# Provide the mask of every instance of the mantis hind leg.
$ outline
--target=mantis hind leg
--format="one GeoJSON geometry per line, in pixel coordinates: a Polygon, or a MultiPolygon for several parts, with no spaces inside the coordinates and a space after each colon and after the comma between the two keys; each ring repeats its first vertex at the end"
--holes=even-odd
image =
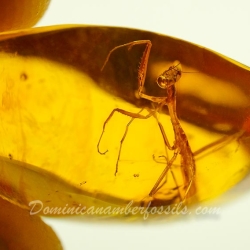
{"type": "MultiPolygon", "coordinates": [[[[176,187],[178,190],[178,195],[180,198],[181,201],[183,199],[181,195],[180,188],[180,187],[178,183],[174,173],[172,169],[172,167],[170,167],[169,170],[170,171],[176,187]]],[[[152,189],[150,193],[152,193],[152,195],[153,195],[158,192],[158,190],[162,188],[162,187],[167,181],[167,172],[165,176],[166,177],[164,182],[161,182],[158,187],[154,190],[152,189]]],[[[165,162],[160,161],[156,160],[155,156],[153,156],[154,160],[159,163],[163,164],[167,164],[169,161],[168,157],[167,157],[164,155],[158,157],[161,157],[165,158],[165,162]]]]}
{"type": "Polygon", "coordinates": [[[180,150],[176,149],[173,156],[172,157],[167,163],[167,165],[159,177],[155,184],[151,190],[149,194],[149,196],[153,196],[156,192],[163,179],[171,168],[179,153],[179,151],[180,150]]]}

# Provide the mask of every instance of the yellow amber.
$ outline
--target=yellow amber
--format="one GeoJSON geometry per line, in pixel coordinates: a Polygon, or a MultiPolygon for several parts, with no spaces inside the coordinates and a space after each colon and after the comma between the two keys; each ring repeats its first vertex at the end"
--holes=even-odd
{"type": "MultiPolygon", "coordinates": [[[[177,83],[177,114],[188,139],[196,163],[195,194],[186,201],[192,203],[209,199],[226,191],[246,176],[249,171],[249,83],[250,75],[249,68],[210,50],[178,39],[143,31],[110,27],[80,26],[62,26],[28,30],[24,32],[6,33],[0,36],[0,91],[2,99],[2,105],[0,109],[1,121],[0,133],[1,137],[0,151],[1,159],[1,195],[30,210],[29,202],[33,200],[41,200],[48,206],[92,206],[124,206],[133,200],[133,205],[142,205],[152,200],[151,206],[174,204],[181,201],[179,193],[183,184],[183,177],[180,170],[181,155],[178,156],[172,167],[173,174],[169,172],[166,181],[152,197],[147,196],[166,165],[166,152],[161,132],[154,117],[145,120],[135,119],[130,126],[122,148],[117,176],[114,175],[120,142],[130,118],[116,113],[108,123],[100,145],[101,150],[109,150],[104,156],[98,153],[97,144],[101,134],[104,122],[114,107],[137,113],[143,107],[153,108],[149,101],[137,98],[137,70],[145,46],[136,46],[131,49],[121,48],[113,53],[104,70],[100,70],[109,51],[116,46],[139,39],[150,39],[153,45],[150,55],[145,86],[146,93],[157,96],[166,94],[155,83],[156,78],[176,60],[181,62],[183,72],[181,78],[177,83]],[[179,188],[173,178],[174,174],[179,188]]],[[[159,116],[171,145],[174,143],[174,135],[166,107],[159,116]]],[[[168,150],[168,158],[174,153],[168,150]]]]}
{"type": "Polygon", "coordinates": [[[1,19],[0,26],[0,32],[12,30],[22,29],[25,28],[29,28],[35,25],[43,15],[47,8],[49,4],[50,0],[0,0],[0,15],[1,19]]]}
{"type": "Polygon", "coordinates": [[[1,198],[0,199],[0,250],[11,249],[35,249],[38,245],[42,249],[55,250],[59,250],[63,249],[61,244],[57,236],[50,226],[46,225],[40,217],[36,216],[30,216],[28,211],[16,206],[1,198]]]}

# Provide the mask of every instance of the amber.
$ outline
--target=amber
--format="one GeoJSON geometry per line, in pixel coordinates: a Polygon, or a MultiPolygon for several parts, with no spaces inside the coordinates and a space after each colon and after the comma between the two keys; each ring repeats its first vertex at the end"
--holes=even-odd
{"type": "MultiPolygon", "coordinates": [[[[98,153],[97,144],[101,134],[104,122],[114,107],[137,113],[143,108],[153,109],[150,101],[139,99],[136,93],[138,68],[145,46],[135,46],[129,50],[125,48],[118,49],[111,56],[104,70],[100,70],[110,50],[116,46],[136,40],[146,39],[151,40],[153,46],[149,58],[145,89],[148,94],[156,96],[164,96],[165,92],[157,87],[155,81],[162,72],[171,66],[175,60],[179,60],[182,66],[182,77],[176,84],[177,92],[177,114],[188,139],[196,163],[196,175],[194,181],[195,191],[186,202],[191,204],[216,197],[229,189],[245,177],[249,171],[249,117],[250,75],[249,68],[222,55],[200,46],[167,36],[144,31],[123,28],[88,26],[61,26],[6,33],[0,35],[0,91],[2,99],[0,132],[1,136],[0,152],[1,156],[0,175],[1,195],[24,208],[30,209],[29,201],[41,199],[49,207],[62,206],[76,207],[83,206],[125,206],[132,200],[134,206],[148,204],[151,200],[151,206],[175,204],[181,201],[179,193],[184,181],[180,169],[182,154],[178,156],[172,167],[172,173],[167,173],[166,180],[151,198],[148,194],[166,165],[166,156],[170,157],[174,152],[165,149],[161,133],[154,117],[145,120],[135,119],[130,126],[120,156],[118,174],[114,175],[120,142],[130,118],[116,113],[108,123],[100,145],[101,149],[109,151],[104,155],[98,153]],[[173,179],[173,174],[178,182],[178,187],[173,179]]],[[[175,141],[167,106],[159,116],[171,145],[175,141]]]]}
{"type": "Polygon", "coordinates": [[[53,230],[47,225],[43,221],[40,217],[36,216],[30,216],[29,212],[19,207],[12,204],[7,201],[0,198],[0,249],[3,250],[8,249],[12,250],[17,249],[35,249],[38,247],[41,249],[55,250],[59,250],[63,249],[61,244],[58,238],[53,230]]]}
{"type": "Polygon", "coordinates": [[[1,19],[0,26],[0,32],[21,29],[26,28],[30,28],[36,24],[43,15],[47,8],[49,4],[50,0],[0,0],[0,15],[1,19]]]}

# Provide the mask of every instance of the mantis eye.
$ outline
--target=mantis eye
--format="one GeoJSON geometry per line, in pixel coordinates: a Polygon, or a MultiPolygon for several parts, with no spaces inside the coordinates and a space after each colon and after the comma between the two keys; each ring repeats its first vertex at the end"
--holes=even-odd
{"type": "Polygon", "coordinates": [[[157,79],[156,82],[160,88],[165,89],[171,86],[177,82],[180,78],[182,73],[182,69],[181,65],[179,61],[175,61],[173,64],[173,66],[170,66],[168,70],[164,71],[157,79]]]}
{"type": "Polygon", "coordinates": [[[167,79],[162,75],[161,75],[157,78],[156,82],[160,88],[166,89],[167,87],[167,79]]]}

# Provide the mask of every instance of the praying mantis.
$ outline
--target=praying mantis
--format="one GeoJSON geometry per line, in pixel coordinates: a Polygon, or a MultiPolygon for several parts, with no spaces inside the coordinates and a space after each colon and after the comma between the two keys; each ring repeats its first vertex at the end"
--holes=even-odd
{"type": "Polygon", "coordinates": [[[132,118],[127,125],[126,130],[120,144],[120,147],[116,164],[115,175],[118,173],[118,167],[123,141],[125,140],[128,130],[128,128],[134,119],[147,119],[154,116],[156,119],[164,141],[165,146],[168,150],[173,151],[172,157],[166,161],[166,166],[158,178],[148,195],[151,197],[157,192],[163,180],[167,174],[169,172],[178,155],[180,155],[181,159],[180,167],[183,177],[184,188],[185,192],[183,197],[181,197],[182,202],[185,202],[192,188],[194,188],[194,183],[196,171],[194,156],[185,133],[178,118],[176,108],[176,87],[175,85],[181,77],[182,73],[181,62],[175,61],[171,67],[170,67],[157,77],[156,81],[156,85],[160,88],[165,90],[166,95],[162,97],[148,95],[144,93],[144,87],[149,57],[152,45],[151,40],[138,40],[114,47],[109,53],[105,61],[101,70],[103,70],[108,61],[111,54],[116,50],[122,47],[128,47],[129,51],[134,45],[146,45],[141,59],[138,71],[138,86],[137,93],[138,97],[151,101],[154,105],[154,108],[148,109],[148,115],[141,115],[142,109],[139,113],[134,113],[118,108],[114,109],[110,114],[104,123],[102,132],[97,145],[98,152],[101,154],[106,154],[109,150],[103,151],[105,152],[100,151],[100,143],[107,124],[116,111],[117,112],[132,118]],[[167,106],[174,133],[174,141],[173,145],[170,144],[163,126],[157,117],[157,113],[161,111],[164,106],[167,106]]]}

